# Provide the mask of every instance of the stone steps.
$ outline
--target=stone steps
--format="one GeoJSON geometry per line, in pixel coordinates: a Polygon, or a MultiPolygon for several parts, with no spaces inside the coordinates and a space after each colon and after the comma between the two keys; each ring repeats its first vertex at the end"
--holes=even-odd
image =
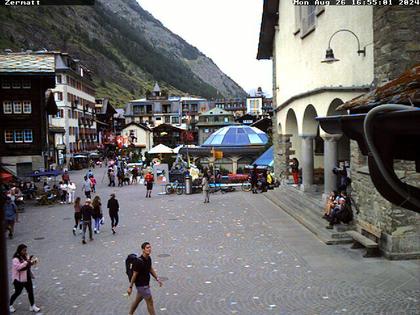
{"type": "Polygon", "coordinates": [[[326,244],[336,244],[351,243],[352,239],[345,231],[353,229],[351,225],[341,225],[335,226],[333,230],[326,229],[328,222],[322,218],[323,210],[322,201],[314,196],[301,192],[297,188],[285,186],[284,185],[263,194],[263,195],[290,215],[318,237],[322,241],[326,244]]]}

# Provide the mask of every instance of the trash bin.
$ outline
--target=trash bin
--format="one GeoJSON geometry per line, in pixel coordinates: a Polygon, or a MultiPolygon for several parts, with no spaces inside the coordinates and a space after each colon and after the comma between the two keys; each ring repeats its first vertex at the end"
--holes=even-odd
{"type": "Polygon", "coordinates": [[[192,179],[190,175],[186,175],[185,178],[185,194],[191,194],[192,192],[192,179]]]}

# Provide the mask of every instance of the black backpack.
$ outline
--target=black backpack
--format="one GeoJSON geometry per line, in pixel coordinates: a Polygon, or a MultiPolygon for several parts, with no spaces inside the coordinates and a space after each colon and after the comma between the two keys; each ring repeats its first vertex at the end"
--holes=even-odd
{"type": "Polygon", "coordinates": [[[141,257],[136,254],[133,253],[128,255],[125,262],[126,266],[126,273],[128,277],[129,282],[131,282],[131,279],[133,275],[133,270],[134,266],[137,261],[142,260],[141,257]]]}

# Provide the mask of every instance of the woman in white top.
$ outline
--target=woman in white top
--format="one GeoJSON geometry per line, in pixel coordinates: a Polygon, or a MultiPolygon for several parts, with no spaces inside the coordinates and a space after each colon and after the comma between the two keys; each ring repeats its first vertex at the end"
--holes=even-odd
{"type": "Polygon", "coordinates": [[[68,191],[68,198],[67,202],[70,204],[74,202],[75,200],[75,196],[76,186],[74,182],[70,182],[68,185],[67,189],[68,191]]]}

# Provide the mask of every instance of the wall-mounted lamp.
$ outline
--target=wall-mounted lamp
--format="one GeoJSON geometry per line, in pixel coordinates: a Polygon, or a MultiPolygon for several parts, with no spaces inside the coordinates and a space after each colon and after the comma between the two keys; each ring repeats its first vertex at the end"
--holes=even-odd
{"type": "Polygon", "coordinates": [[[342,32],[348,32],[352,34],[356,38],[358,45],[358,49],[357,51],[358,55],[363,54],[363,56],[366,56],[366,48],[365,46],[362,50],[360,47],[360,43],[359,39],[355,33],[350,30],[346,29],[340,29],[331,35],[331,36],[328,43],[328,49],[326,50],[326,54],[325,59],[320,62],[325,63],[332,63],[340,60],[338,59],[336,59],[334,55],[333,51],[331,47],[331,41],[332,39],[337,33],[342,32]]]}

